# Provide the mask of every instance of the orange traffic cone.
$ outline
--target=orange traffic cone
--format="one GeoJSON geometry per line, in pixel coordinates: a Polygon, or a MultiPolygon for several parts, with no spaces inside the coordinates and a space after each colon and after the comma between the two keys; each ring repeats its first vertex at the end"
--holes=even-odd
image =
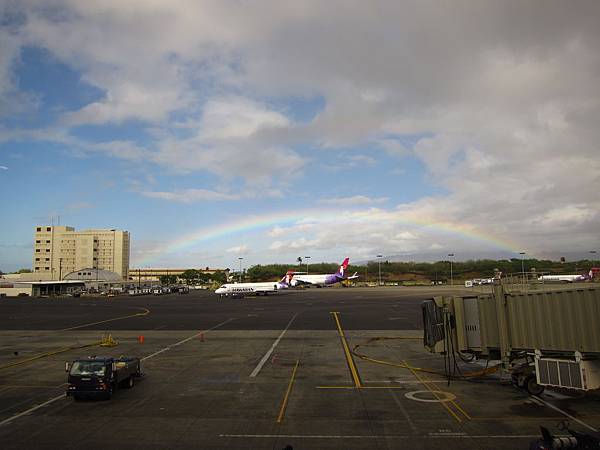
{"type": "Polygon", "coordinates": [[[141,344],[145,343],[144,342],[144,337],[145,336],[142,335],[138,336],[138,342],[141,344]]]}
{"type": "Polygon", "coordinates": [[[204,337],[204,333],[202,333],[204,332],[200,333],[199,338],[200,336],[200,341],[203,342],[205,341],[204,337]]]}

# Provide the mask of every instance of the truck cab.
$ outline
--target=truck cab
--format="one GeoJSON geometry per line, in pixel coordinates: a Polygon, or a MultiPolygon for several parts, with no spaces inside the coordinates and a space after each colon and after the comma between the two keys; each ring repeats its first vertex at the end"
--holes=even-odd
{"type": "Polygon", "coordinates": [[[100,396],[109,399],[118,386],[124,386],[129,388],[133,387],[135,378],[141,376],[140,366],[140,362],[139,358],[119,358],[91,356],[90,357],[77,359],[70,364],[66,362],[65,369],[68,373],[67,387],[66,394],[76,399],[81,397],[100,396]]]}

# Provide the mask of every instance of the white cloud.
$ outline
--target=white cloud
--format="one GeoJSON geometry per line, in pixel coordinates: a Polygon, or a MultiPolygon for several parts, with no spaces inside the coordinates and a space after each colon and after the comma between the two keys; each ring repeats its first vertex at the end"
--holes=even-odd
{"type": "Polygon", "coordinates": [[[240,198],[238,195],[202,189],[186,189],[184,190],[171,192],[159,191],[142,191],[141,194],[146,197],[166,200],[183,203],[191,203],[201,201],[222,201],[237,200],[240,198]]]}
{"type": "Polygon", "coordinates": [[[248,253],[248,249],[247,245],[244,244],[244,245],[237,246],[226,249],[227,254],[228,253],[241,254],[246,254],[248,253]]]}
{"type": "Polygon", "coordinates": [[[390,199],[388,197],[372,198],[367,196],[361,195],[355,195],[357,196],[343,197],[325,198],[318,200],[318,203],[326,205],[336,205],[341,207],[352,206],[363,206],[367,204],[377,204],[384,203],[390,199]]]}
{"type": "Polygon", "coordinates": [[[161,140],[158,151],[153,158],[155,162],[183,171],[200,170],[207,170],[225,178],[242,178],[251,186],[268,189],[275,177],[281,182],[289,179],[300,172],[304,166],[305,160],[289,148],[273,145],[269,141],[269,134],[275,130],[289,126],[289,120],[279,112],[269,109],[267,105],[238,97],[228,97],[207,102],[197,129],[192,137],[184,139],[173,137],[161,140]]]}
{"type": "Polygon", "coordinates": [[[8,167],[6,166],[0,166],[0,170],[8,170],[8,167]]]}

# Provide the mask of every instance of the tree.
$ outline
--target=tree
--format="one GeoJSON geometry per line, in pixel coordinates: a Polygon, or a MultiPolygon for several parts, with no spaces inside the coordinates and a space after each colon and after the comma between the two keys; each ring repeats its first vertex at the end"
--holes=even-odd
{"type": "Polygon", "coordinates": [[[199,273],[197,270],[193,269],[188,269],[181,274],[181,278],[185,280],[186,284],[191,284],[195,282],[199,279],[199,273]]]}
{"type": "Polygon", "coordinates": [[[159,279],[162,285],[169,285],[177,283],[177,279],[179,278],[175,275],[163,275],[159,277],[159,279]]]}
{"type": "Polygon", "coordinates": [[[19,269],[16,273],[20,274],[25,273],[32,273],[31,269],[23,268],[21,269],[19,269]]]}

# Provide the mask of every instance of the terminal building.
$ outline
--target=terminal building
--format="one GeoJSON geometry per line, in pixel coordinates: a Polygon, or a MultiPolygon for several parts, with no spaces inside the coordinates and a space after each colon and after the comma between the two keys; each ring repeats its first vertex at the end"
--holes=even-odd
{"type": "Polygon", "coordinates": [[[136,282],[158,282],[161,276],[177,276],[178,278],[187,270],[193,269],[198,271],[198,272],[211,275],[217,272],[224,272],[227,277],[229,276],[229,269],[222,269],[205,267],[203,268],[133,268],[129,270],[129,280],[136,282]]]}
{"type": "Polygon", "coordinates": [[[48,281],[63,280],[65,275],[87,268],[109,271],[118,274],[122,280],[127,280],[129,276],[130,236],[128,231],[124,231],[112,229],[93,229],[76,231],[73,227],[63,226],[36,226],[34,236],[33,265],[33,272],[31,278],[39,281],[43,280],[48,281]]]}

